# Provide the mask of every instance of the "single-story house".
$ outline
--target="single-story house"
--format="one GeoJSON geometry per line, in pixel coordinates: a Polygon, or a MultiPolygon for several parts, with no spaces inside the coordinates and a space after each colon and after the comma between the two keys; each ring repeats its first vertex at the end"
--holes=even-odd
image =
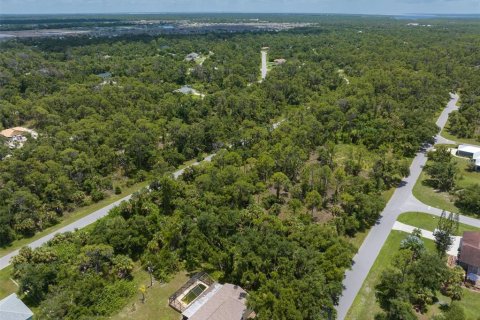
{"type": "Polygon", "coordinates": [[[31,320],[33,316],[33,312],[15,295],[17,294],[12,294],[0,301],[0,320],[31,320]]]}
{"type": "Polygon", "coordinates": [[[281,58],[279,59],[274,59],[275,66],[276,65],[281,65],[285,63],[286,63],[286,59],[281,58]]]}
{"type": "Polygon", "coordinates": [[[37,139],[39,134],[35,131],[27,128],[21,127],[14,127],[12,128],[5,129],[1,131],[0,130],[0,135],[6,138],[7,138],[7,140],[6,144],[11,148],[19,148],[23,146],[23,143],[27,141],[27,135],[29,134],[33,139],[37,139]]]}
{"type": "Polygon", "coordinates": [[[191,52],[193,53],[189,53],[185,58],[185,61],[193,61],[198,58],[199,58],[200,54],[199,54],[195,52],[191,52]]]}
{"type": "Polygon", "coordinates": [[[212,280],[206,273],[199,273],[194,276],[173,295],[169,299],[169,305],[173,308],[182,313],[182,320],[241,320],[252,319],[255,317],[255,313],[247,308],[246,303],[247,293],[241,287],[231,284],[221,284],[212,280]]]}
{"type": "Polygon", "coordinates": [[[480,147],[473,146],[469,145],[459,145],[458,149],[457,150],[457,154],[458,156],[467,157],[472,159],[476,159],[480,158],[480,147]]]}
{"type": "Polygon", "coordinates": [[[459,255],[458,260],[459,265],[463,267],[466,271],[467,279],[475,283],[476,286],[480,287],[480,232],[476,231],[465,231],[463,235],[461,242],[459,255]]]}
{"type": "Polygon", "coordinates": [[[180,88],[173,91],[175,92],[185,94],[195,94],[196,92],[196,90],[192,88],[192,87],[188,85],[185,85],[180,88]]]}

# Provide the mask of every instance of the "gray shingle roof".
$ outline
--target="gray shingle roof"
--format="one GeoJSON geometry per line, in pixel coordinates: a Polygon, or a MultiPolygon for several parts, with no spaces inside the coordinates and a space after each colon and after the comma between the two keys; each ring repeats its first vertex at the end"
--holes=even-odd
{"type": "Polygon", "coordinates": [[[0,320],[28,320],[32,319],[33,313],[15,294],[11,294],[11,295],[0,301],[0,320]]]}

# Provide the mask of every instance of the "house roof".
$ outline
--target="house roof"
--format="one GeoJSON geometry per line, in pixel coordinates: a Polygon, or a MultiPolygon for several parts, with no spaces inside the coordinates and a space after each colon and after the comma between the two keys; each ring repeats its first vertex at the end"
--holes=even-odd
{"type": "Polygon", "coordinates": [[[476,153],[480,153],[480,147],[473,146],[469,145],[459,145],[458,150],[459,151],[469,153],[475,154],[476,153]]]}
{"type": "Polygon", "coordinates": [[[29,129],[21,127],[15,127],[6,129],[0,131],[0,135],[4,136],[5,137],[10,138],[16,135],[22,134],[24,132],[29,132],[29,129]]]}
{"type": "Polygon", "coordinates": [[[461,245],[460,252],[459,260],[462,262],[472,266],[480,267],[480,232],[468,231],[464,232],[461,245]]]}
{"type": "Polygon", "coordinates": [[[0,301],[0,319],[5,320],[27,320],[32,318],[33,313],[15,294],[11,294],[11,295],[0,301]]]}
{"type": "Polygon", "coordinates": [[[226,319],[233,320],[242,320],[247,313],[246,300],[247,294],[241,287],[230,284],[218,285],[221,287],[216,290],[199,306],[194,306],[194,304],[185,311],[183,315],[187,316],[189,320],[222,320],[226,319]],[[195,310],[189,311],[191,307],[195,307],[195,310]]]}

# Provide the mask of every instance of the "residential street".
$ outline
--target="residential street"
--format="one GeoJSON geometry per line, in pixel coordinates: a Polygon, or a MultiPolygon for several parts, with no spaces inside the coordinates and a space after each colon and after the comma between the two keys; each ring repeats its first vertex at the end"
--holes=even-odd
{"type": "MultiPolygon", "coordinates": [[[[28,246],[32,248],[36,248],[42,245],[51,239],[57,234],[75,230],[76,229],[80,229],[89,225],[93,223],[103,217],[106,216],[111,209],[117,206],[122,202],[130,199],[132,195],[131,194],[115,202],[92,213],[74,222],[31,243],[28,246]]],[[[6,267],[10,264],[10,259],[14,256],[18,254],[19,250],[16,250],[0,258],[0,271],[6,267]]],[[[181,169],[173,172],[173,177],[176,179],[183,173],[185,169],[181,169]]],[[[206,157],[202,162],[206,161],[207,162],[211,161],[215,154],[211,154],[206,157]]],[[[189,166],[194,166],[199,164],[199,162],[195,162],[189,166]]]]}
{"type": "MultiPolygon", "coordinates": [[[[347,271],[343,282],[344,290],[337,307],[338,319],[343,320],[354,300],[378,255],[392,228],[399,215],[404,212],[413,211],[425,212],[430,214],[439,216],[443,210],[432,208],[422,203],[413,196],[412,191],[415,184],[421,173],[423,168],[427,161],[427,153],[433,146],[429,146],[417,154],[410,167],[410,176],[403,180],[401,186],[397,188],[381,214],[381,217],[375,226],[370,231],[354,258],[354,263],[351,270],[347,271]]],[[[460,97],[456,94],[451,94],[451,99],[441,114],[436,123],[442,131],[447,122],[449,113],[457,109],[456,103],[460,97]]],[[[468,217],[460,216],[460,222],[474,226],[480,227],[480,220],[468,217]]],[[[438,135],[436,138],[437,143],[455,143],[438,135]]]]}
{"type": "Polygon", "coordinates": [[[262,81],[266,78],[267,74],[267,51],[263,50],[261,52],[261,77],[262,81]]]}

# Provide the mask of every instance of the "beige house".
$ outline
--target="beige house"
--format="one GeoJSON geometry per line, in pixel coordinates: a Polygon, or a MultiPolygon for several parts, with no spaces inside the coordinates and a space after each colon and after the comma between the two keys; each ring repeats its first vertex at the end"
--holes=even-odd
{"type": "Polygon", "coordinates": [[[29,135],[34,139],[38,139],[38,133],[35,131],[27,128],[21,127],[15,127],[6,129],[0,131],[0,136],[4,136],[7,140],[6,144],[12,149],[17,148],[19,148],[23,146],[24,142],[26,142],[29,135]]]}
{"type": "Polygon", "coordinates": [[[246,304],[247,292],[240,287],[232,284],[221,284],[214,281],[205,273],[199,273],[194,276],[173,295],[169,299],[169,305],[173,308],[182,313],[182,320],[241,320],[252,319],[255,317],[255,313],[247,308],[246,304]]]}

